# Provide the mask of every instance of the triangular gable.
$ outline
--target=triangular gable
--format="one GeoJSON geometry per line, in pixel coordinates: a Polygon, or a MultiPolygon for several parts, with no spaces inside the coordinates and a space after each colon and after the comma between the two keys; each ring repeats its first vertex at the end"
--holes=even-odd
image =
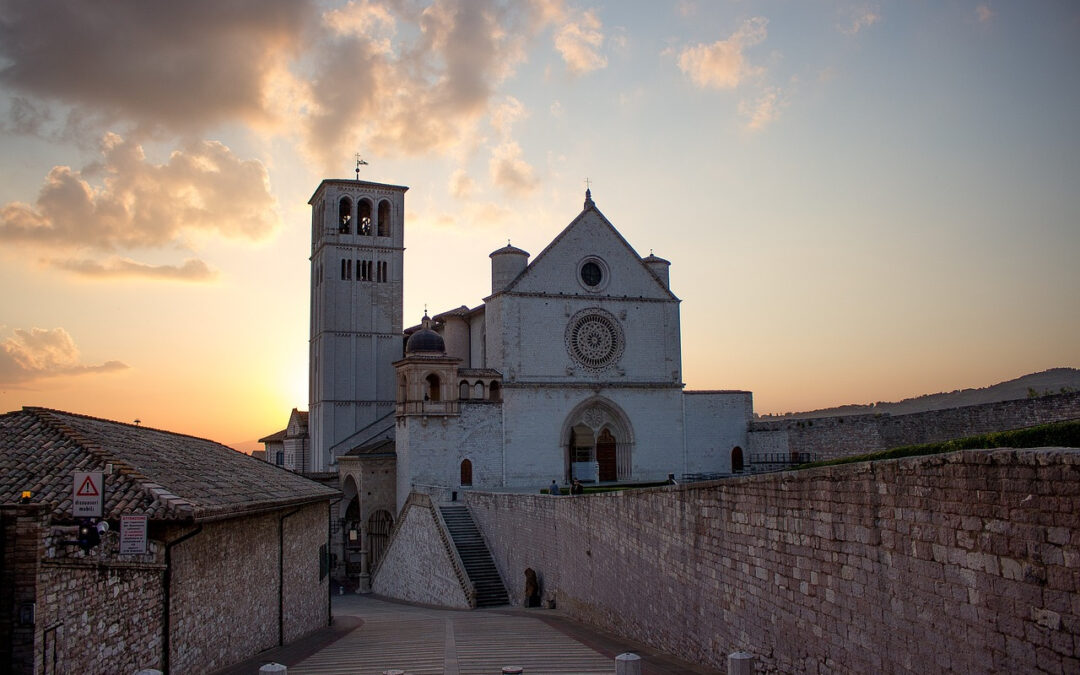
{"type": "Polygon", "coordinates": [[[502,292],[530,293],[534,292],[575,295],[588,293],[579,285],[576,275],[576,262],[585,257],[593,255],[600,257],[606,262],[613,277],[609,285],[596,296],[637,296],[675,301],[679,300],[645,264],[634,249],[590,200],[585,209],[564,229],[551,242],[502,292]],[[569,274],[563,261],[574,264],[569,274]]]}

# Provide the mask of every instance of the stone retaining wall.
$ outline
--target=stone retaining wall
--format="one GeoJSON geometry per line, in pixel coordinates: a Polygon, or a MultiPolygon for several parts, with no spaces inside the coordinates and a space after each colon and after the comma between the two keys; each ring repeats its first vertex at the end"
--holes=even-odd
{"type": "Polygon", "coordinates": [[[576,618],[701,663],[723,668],[726,654],[740,649],[752,652],[767,672],[1079,672],[1080,659],[1080,451],[1056,449],[975,451],[850,465],[585,497],[468,493],[464,497],[516,602],[521,602],[523,570],[530,566],[540,574],[545,593],[576,618]]]}
{"type": "Polygon", "coordinates": [[[748,441],[750,455],[772,452],[809,453],[820,459],[854,455],[906,445],[943,441],[974,435],[1080,418],[1080,392],[1075,392],[902,415],[874,414],[843,415],[817,418],[756,420],[750,423],[748,441]]]}

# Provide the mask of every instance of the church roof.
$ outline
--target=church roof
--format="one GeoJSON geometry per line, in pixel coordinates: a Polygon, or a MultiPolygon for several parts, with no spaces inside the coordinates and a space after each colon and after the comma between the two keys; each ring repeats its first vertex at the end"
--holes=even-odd
{"type": "Polygon", "coordinates": [[[587,190],[583,209],[528,265],[516,278],[500,291],[492,296],[513,291],[529,274],[531,270],[535,269],[550,252],[592,212],[617,240],[644,269],[655,282],[664,295],[675,301],[680,300],[656,276],[645,264],[641,257],[614,226],[596,206],[591,196],[591,190],[587,190]]]}
{"type": "Polygon", "coordinates": [[[529,256],[529,253],[519,248],[513,246],[508,243],[507,246],[503,247],[492,252],[488,257],[495,257],[496,255],[513,254],[529,256]]]}
{"type": "Polygon", "coordinates": [[[49,409],[28,407],[0,416],[0,503],[17,503],[23,489],[32,491],[32,501],[52,505],[54,519],[70,521],[74,471],[105,471],[104,516],[111,520],[125,514],[146,514],[153,520],[198,522],[267,511],[293,505],[333,499],[339,492],[210,440],[145,427],[49,409]]]}

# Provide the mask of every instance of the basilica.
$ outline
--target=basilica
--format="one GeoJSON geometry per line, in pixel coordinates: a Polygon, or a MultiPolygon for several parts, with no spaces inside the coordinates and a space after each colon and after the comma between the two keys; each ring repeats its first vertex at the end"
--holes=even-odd
{"type": "Polygon", "coordinates": [[[324,180],[312,196],[310,365],[309,412],[294,411],[287,429],[266,438],[267,460],[309,474],[337,473],[345,498],[341,515],[356,529],[348,535],[370,551],[362,537],[391,523],[412,491],[448,501],[467,489],[540,489],[553,483],[640,483],[697,473],[727,473],[740,466],[753,406],[750,391],[685,391],[680,340],[680,301],[669,284],[669,262],[652,254],[642,258],[600,211],[587,189],[582,209],[536,257],[510,244],[490,253],[491,289],[478,305],[467,304],[425,317],[408,329],[403,322],[404,186],[353,180],[324,180]]]}

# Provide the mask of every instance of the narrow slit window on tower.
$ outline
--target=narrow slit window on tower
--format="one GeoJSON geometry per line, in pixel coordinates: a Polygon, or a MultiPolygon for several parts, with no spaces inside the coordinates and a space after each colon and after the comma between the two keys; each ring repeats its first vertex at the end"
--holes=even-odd
{"type": "Polygon", "coordinates": [[[363,267],[363,261],[359,260],[356,260],[356,280],[361,281],[365,279],[363,272],[364,268],[363,267]]]}
{"type": "Polygon", "coordinates": [[[347,197],[342,197],[339,202],[339,211],[338,215],[339,233],[347,235],[350,231],[350,226],[352,215],[352,201],[347,197]]]}
{"type": "Polygon", "coordinates": [[[382,237],[386,237],[390,236],[390,228],[391,210],[389,201],[384,200],[379,203],[377,224],[378,228],[378,236],[382,237]]]}
{"type": "Polygon", "coordinates": [[[352,277],[352,261],[350,258],[347,262],[346,277],[346,279],[351,279],[352,277]]]}
{"type": "Polygon", "coordinates": [[[358,218],[359,222],[358,229],[358,234],[365,235],[371,235],[372,211],[372,206],[370,201],[366,199],[361,199],[358,204],[358,218]]]}
{"type": "Polygon", "coordinates": [[[346,260],[342,258],[341,265],[341,279],[344,280],[347,278],[346,275],[346,260]]]}

